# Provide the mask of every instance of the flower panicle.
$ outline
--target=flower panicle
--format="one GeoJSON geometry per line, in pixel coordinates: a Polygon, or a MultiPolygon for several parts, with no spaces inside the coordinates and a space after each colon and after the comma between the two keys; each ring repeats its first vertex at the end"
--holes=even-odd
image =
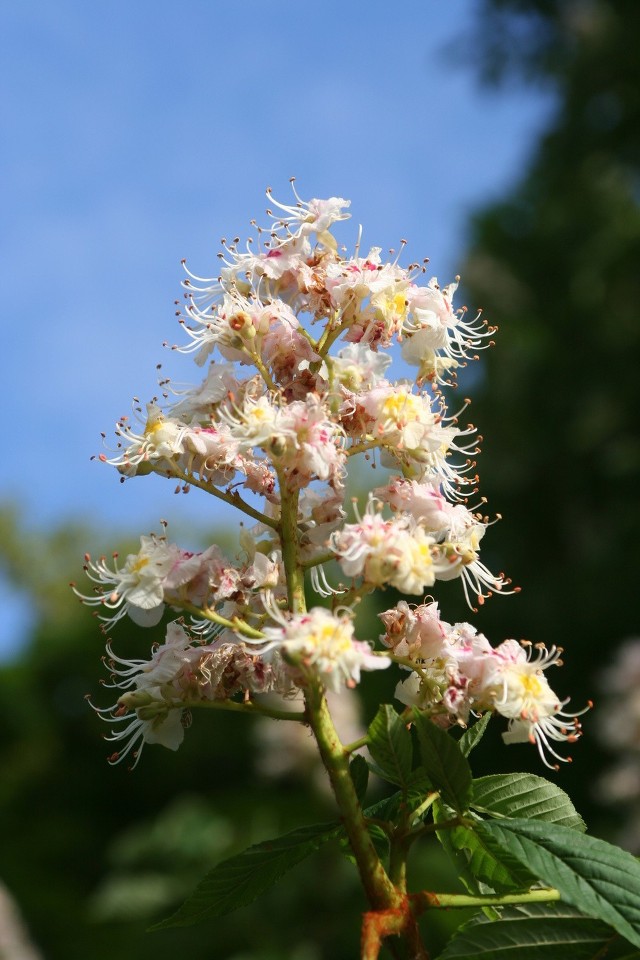
{"type": "Polygon", "coordinates": [[[85,570],[94,592],[77,596],[97,613],[105,632],[127,616],[141,626],[158,626],[168,611],[192,618],[168,624],[165,642],[153,649],[149,661],[127,659],[107,646],[111,683],[121,693],[115,706],[104,711],[116,722],[117,758],[138,753],[142,744],[155,741],[174,749],[182,740],[187,709],[211,699],[251,698],[272,689],[285,696],[315,684],[334,692],[359,684],[362,672],[389,667],[394,659],[416,668],[398,688],[399,699],[438,711],[450,722],[465,723],[471,713],[489,709],[508,718],[507,742],[535,742],[545,763],[556,755],[554,744],[579,737],[580,726],[548,687],[544,671],[559,660],[556,649],[529,656],[511,640],[494,648],[468,624],[447,625],[423,595],[440,582],[457,579],[472,611],[492,595],[518,592],[506,575],[493,573],[481,558],[482,541],[492,522],[478,493],[476,458],[481,440],[474,426],[463,421],[469,401],[450,414],[442,387],[454,385],[457,372],[494,341],[495,327],[454,304],[460,278],[442,286],[420,263],[400,264],[406,241],[388,261],[379,246],[363,247],[361,228],[352,254],[337,241],[351,204],[340,196],[303,201],[292,182],[293,202],[282,203],[267,190],[269,225],[252,224],[255,234],[243,245],[238,237],[222,241],[218,268],[209,279],[184,265],[183,294],[175,309],[183,340],[171,349],[192,357],[202,373],[199,383],[173,383],[163,372],[158,395],[145,405],[135,398],[133,414],[116,422],[116,446],[96,458],[117,469],[121,480],[156,473],[177,482],[176,493],[195,487],[237,507],[257,523],[240,529],[240,553],[231,560],[215,545],[189,552],[155,534],[141,537],[139,550],[122,559],[86,558],[85,570]],[[385,615],[384,653],[356,638],[353,615],[359,600],[372,591],[388,587],[424,601],[412,609],[403,601],[385,615]],[[358,457],[389,472],[352,516],[345,506],[349,467],[358,457]],[[392,378],[393,348],[417,371],[414,380],[392,378]],[[306,610],[305,588],[322,602],[306,610]]]}

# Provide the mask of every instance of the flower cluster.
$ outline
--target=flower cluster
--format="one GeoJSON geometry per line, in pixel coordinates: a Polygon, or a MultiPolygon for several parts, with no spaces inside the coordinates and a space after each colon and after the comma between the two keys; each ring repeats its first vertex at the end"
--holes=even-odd
{"type": "Polygon", "coordinates": [[[193,637],[180,621],[168,624],[165,643],[156,647],[149,661],[122,659],[107,646],[112,685],[121,691],[116,708],[96,711],[123,726],[106,739],[113,741],[126,741],[125,747],[111,756],[112,762],[118,762],[132,752],[136,763],[140,755],[139,743],[159,743],[175,751],[181,743],[189,720],[188,708],[230,698],[239,692],[265,693],[275,691],[285,695],[290,692],[292,684],[279,657],[272,657],[269,665],[260,656],[254,656],[232,635],[222,635],[210,644],[193,637]]]}
{"type": "Polygon", "coordinates": [[[508,730],[502,735],[505,743],[531,742],[535,744],[545,765],[551,767],[547,754],[559,760],[567,760],[555,751],[552,742],[577,740],[581,732],[576,715],[563,711],[569,700],[560,701],[543,674],[548,667],[561,664],[561,649],[554,647],[548,650],[541,643],[534,649],[531,644],[509,639],[495,647],[469,623],[450,624],[442,621],[436,601],[412,608],[402,600],[396,606],[380,615],[386,628],[382,641],[412,671],[410,677],[397,685],[396,696],[403,704],[419,707],[444,722],[466,725],[472,713],[494,712],[508,719],[508,730]]]}
{"type": "Polygon", "coordinates": [[[241,530],[239,555],[230,560],[215,544],[200,552],[186,552],[162,536],[142,536],[139,551],[123,561],[86,558],[85,570],[95,590],[79,597],[97,610],[105,630],[126,615],[142,626],[156,626],[167,609],[192,618],[170,623],[166,641],[147,662],[122,660],[107,648],[119,699],[112,713],[123,726],[113,739],[128,741],[120,757],[146,740],[175,748],[181,740],[186,709],[215,701],[255,704],[255,696],[273,690],[284,696],[316,685],[334,692],[359,683],[361,671],[387,667],[395,660],[416,670],[399,688],[400,699],[462,723],[474,712],[491,709],[509,718],[508,741],[530,739],[555,756],[548,741],[576,738],[580,727],[563,714],[541,671],[559,659],[555,651],[532,658],[511,640],[494,649],[469,626],[442,624],[432,603],[413,610],[402,604],[385,614],[387,654],[354,637],[353,608],[364,594],[389,587],[417,597],[440,580],[459,578],[470,607],[497,592],[510,592],[510,580],[489,570],[480,559],[480,544],[490,522],[477,495],[475,429],[448,413],[441,386],[454,384],[456,371],[490,343],[495,330],[452,304],[458,281],[441,288],[435,278],[425,280],[424,265],[383,261],[379,247],[341,253],[333,228],[348,217],[349,202],[339,197],[303,202],[294,191],[295,204],[273,201],[272,223],[243,248],[224,242],[219,276],[208,280],[186,271],[183,302],[177,301],[182,341],[171,349],[193,356],[205,377],[193,386],[160,380],[161,395],[116,424],[116,448],[99,456],[125,479],[154,472],[199,489],[237,508],[256,523],[241,530]],[[349,520],[344,501],[348,464],[360,454],[388,475],[349,520]],[[417,371],[415,382],[389,379],[393,345],[417,371]],[[305,587],[331,605],[306,609],[305,587]]]}
{"type": "MultiPolygon", "coordinates": [[[[127,555],[123,565],[119,567],[117,554],[113,554],[113,567],[109,566],[104,556],[93,562],[89,554],[85,556],[85,572],[96,585],[93,595],[83,595],[74,587],[75,592],[85,604],[109,611],[109,615],[98,615],[108,629],[126,614],[139,626],[154,626],[160,622],[166,605],[179,609],[200,610],[205,614],[220,603],[227,614],[233,616],[236,609],[244,610],[256,601],[257,591],[266,589],[277,590],[281,577],[278,561],[256,552],[246,563],[232,564],[215,544],[202,552],[187,552],[167,542],[165,536],[142,536],[139,553],[127,555]]],[[[206,630],[206,623],[200,623],[200,631],[206,630]]]]}

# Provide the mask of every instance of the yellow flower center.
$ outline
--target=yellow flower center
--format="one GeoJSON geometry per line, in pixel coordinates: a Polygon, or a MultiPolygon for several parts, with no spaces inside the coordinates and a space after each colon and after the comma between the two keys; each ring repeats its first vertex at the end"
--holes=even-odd
{"type": "Polygon", "coordinates": [[[526,674],[521,677],[521,683],[524,693],[536,698],[540,697],[543,691],[543,687],[539,678],[536,674],[526,674]]]}
{"type": "Polygon", "coordinates": [[[340,626],[336,627],[335,624],[326,624],[319,629],[311,638],[314,646],[325,649],[330,648],[333,655],[347,651],[351,645],[351,636],[348,630],[340,626]]]}
{"type": "Polygon", "coordinates": [[[421,414],[422,405],[418,398],[408,393],[399,393],[388,397],[383,404],[382,411],[384,417],[395,422],[417,420],[421,414]]]}
{"type": "Polygon", "coordinates": [[[152,437],[156,433],[163,428],[164,424],[164,419],[160,417],[153,420],[148,420],[145,426],[144,433],[145,437],[152,437]]]}

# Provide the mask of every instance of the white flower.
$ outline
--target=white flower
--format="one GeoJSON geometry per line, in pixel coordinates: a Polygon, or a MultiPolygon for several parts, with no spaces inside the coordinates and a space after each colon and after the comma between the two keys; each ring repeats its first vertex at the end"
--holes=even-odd
{"type": "Polygon", "coordinates": [[[284,239],[279,237],[269,242],[268,248],[258,252],[248,249],[248,253],[238,253],[234,247],[228,247],[224,259],[226,266],[221,273],[221,279],[224,287],[228,289],[234,285],[241,288],[245,284],[250,283],[253,287],[266,278],[277,283],[270,285],[278,289],[278,282],[289,273],[298,273],[311,253],[311,245],[305,236],[284,239]]]}
{"type": "Polygon", "coordinates": [[[454,311],[452,302],[454,294],[458,286],[458,281],[454,282],[443,288],[438,284],[437,278],[432,277],[429,281],[427,286],[420,286],[413,283],[407,293],[407,298],[410,309],[415,318],[414,325],[421,327],[431,326],[436,330],[438,325],[442,328],[457,323],[457,316],[454,311]]]}
{"type": "Polygon", "coordinates": [[[275,434],[285,439],[280,453],[272,447],[275,462],[287,471],[288,481],[292,488],[307,486],[313,477],[323,480],[339,477],[342,473],[346,455],[342,447],[342,430],[330,417],[328,412],[315,396],[309,395],[305,401],[294,401],[279,411],[275,434]]]}
{"type": "Polygon", "coordinates": [[[331,535],[329,542],[331,550],[335,553],[342,570],[347,576],[354,577],[362,576],[367,582],[379,586],[384,585],[392,574],[395,567],[395,561],[392,552],[395,541],[404,533],[404,527],[392,521],[384,519],[380,512],[376,511],[373,501],[369,501],[364,517],[354,524],[345,524],[342,528],[331,535]]]}
{"type": "Polygon", "coordinates": [[[95,563],[87,553],[84,569],[90,579],[98,585],[93,596],[86,596],[73,589],[86,605],[100,606],[109,611],[118,611],[111,617],[99,617],[111,626],[127,613],[138,625],[152,626],[158,623],[164,610],[164,581],[182,553],[176,545],[167,543],[166,539],[153,535],[141,537],[141,546],[138,554],[129,554],[121,567],[118,562],[118,553],[113,554],[113,569],[109,567],[104,555],[95,563]]]}
{"type": "Polygon", "coordinates": [[[344,388],[354,393],[358,393],[371,389],[381,383],[386,383],[384,376],[385,371],[392,361],[391,356],[371,350],[368,345],[361,343],[352,343],[342,348],[331,361],[334,376],[344,388]]]}
{"type": "Polygon", "coordinates": [[[543,671],[552,665],[560,664],[561,649],[553,647],[547,651],[543,644],[537,645],[536,657],[532,657],[532,645],[524,647],[513,640],[507,640],[496,649],[493,664],[495,673],[487,678],[482,696],[485,700],[491,698],[493,708],[501,715],[509,719],[508,731],[502,735],[505,743],[530,742],[536,744],[539,753],[546,766],[554,768],[547,758],[547,754],[563,762],[567,759],[557,753],[550,742],[574,742],[580,736],[581,728],[575,714],[571,715],[562,709],[569,701],[560,701],[549,685],[543,671]]]}
{"type": "Polygon", "coordinates": [[[414,523],[408,514],[399,515],[390,520],[385,520],[376,508],[376,502],[373,498],[368,504],[364,517],[354,524],[347,524],[330,536],[329,544],[345,574],[352,577],[362,577],[366,583],[376,586],[390,585],[405,593],[418,594],[435,582],[435,572],[431,555],[435,540],[414,523]]]}
{"type": "Polygon", "coordinates": [[[436,278],[432,278],[426,287],[412,285],[406,293],[408,308],[407,316],[403,326],[403,332],[408,338],[409,344],[417,336],[419,341],[403,350],[403,357],[407,362],[420,364],[420,377],[440,379],[440,374],[450,369],[454,370],[461,362],[477,358],[467,352],[491,345],[491,338],[496,331],[494,327],[489,327],[479,314],[471,321],[465,319],[466,309],[454,310],[452,302],[459,280],[441,289],[436,278]]]}
{"type": "Polygon", "coordinates": [[[440,383],[448,383],[446,375],[456,370],[461,364],[458,360],[449,356],[439,356],[437,351],[442,348],[439,342],[441,338],[434,335],[432,328],[428,327],[419,330],[415,333],[403,339],[401,352],[403,360],[408,364],[418,366],[418,373],[417,382],[422,383],[427,380],[434,380],[440,383]]]}
{"type": "Polygon", "coordinates": [[[208,288],[197,294],[197,289],[190,284],[190,293],[185,316],[180,321],[192,344],[177,349],[183,353],[196,352],[195,362],[202,365],[216,345],[226,359],[246,364],[252,363],[252,357],[259,353],[261,341],[274,322],[286,322],[297,328],[298,320],[288,304],[276,298],[264,303],[257,297],[245,297],[236,289],[224,293],[220,302],[211,304],[208,288]]]}
{"type": "Polygon", "coordinates": [[[292,682],[278,653],[267,662],[253,650],[249,650],[232,635],[227,632],[210,644],[195,643],[182,624],[176,621],[167,626],[165,644],[155,647],[149,660],[128,660],[118,657],[107,644],[112,683],[105,685],[123,690],[115,706],[103,709],[94,708],[104,720],[121,726],[105,739],[115,742],[124,742],[124,747],[110,757],[110,762],[118,763],[132,752],[137,764],[144,743],[156,743],[176,751],[183,739],[187,707],[201,701],[228,699],[238,693],[279,691],[284,696],[291,692],[292,682]]]}
{"type": "Polygon", "coordinates": [[[182,720],[183,709],[172,702],[180,696],[172,685],[176,678],[188,663],[191,649],[191,639],[179,622],[173,622],[167,626],[165,643],[155,649],[150,660],[126,660],[116,656],[108,644],[107,649],[114,686],[128,692],[121,695],[115,707],[96,710],[104,718],[125,725],[106,738],[113,742],[126,741],[125,747],[110,758],[113,763],[121,762],[132,750],[137,764],[143,743],[158,743],[176,751],[185,735],[182,720]]]}
{"type": "Polygon", "coordinates": [[[270,200],[286,216],[280,216],[275,220],[274,227],[276,231],[280,225],[286,227],[286,237],[278,243],[275,249],[291,241],[315,233],[319,242],[332,249],[337,247],[335,240],[328,231],[335,222],[348,219],[351,215],[343,211],[350,206],[350,201],[337,197],[332,197],[324,200],[314,199],[307,202],[301,200],[293,187],[297,202],[294,206],[282,204],[273,198],[270,189],[267,193],[270,200]]]}
{"type": "Polygon", "coordinates": [[[263,630],[269,649],[278,649],[288,662],[318,677],[326,687],[336,692],[346,685],[351,687],[359,683],[361,670],[373,670],[387,668],[391,662],[388,657],[375,655],[368,644],[354,639],[354,629],[350,616],[335,616],[323,608],[315,608],[306,613],[293,616],[280,627],[268,627],[263,630]]]}
{"type": "MultiPolygon", "coordinates": [[[[459,531],[459,539],[448,539],[437,543],[432,554],[436,579],[446,581],[461,577],[466,602],[473,609],[473,599],[481,604],[495,593],[511,594],[519,592],[520,587],[506,588],[511,584],[511,580],[501,573],[497,575],[493,574],[479,558],[479,542],[485,531],[486,525],[477,521],[463,531],[459,531]]],[[[446,534],[453,537],[454,532],[446,534]]]]}
{"type": "MultiPolygon", "coordinates": [[[[223,410],[220,414],[229,426],[231,435],[238,443],[241,450],[247,451],[256,446],[270,446],[276,435],[276,426],[278,418],[279,407],[266,396],[262,396],[256,399],[247,397],[243,406],[232,411],[223,410]]],[[[295,435],[293,430],[289,430],[289,435],[292,439],[295,435]]]]}
{"type": "Polygon", "coordinates": [[[360,398],[359,402],[373,421],[371,432],[385,444],[405,450],[412,454],[416,451],[422,452],[437,448],[440,444],[440,438],[433,440],[437,419],[431,408],[431,401],[427,394],[413,394],[409,384],[398,384],[394,386],[381,386],[375,388],[360,398]]]}
{"type": "Polygon", "coordinates": [[[348,217],[349,202],[339,197],[302,201],[294,190],[295,202],[288,206],[273,200],[272,224],[239,251],[240,240],[224,241],[219,278],[210,280],[186,272],[184,310],[177,315],[189,342],[178,350],[202,365],[215,348],[228,363],[211,363],[199,387],[159,382],[169,406],[161,409],[157,400],[135,410],[140,427],[123,417],[117,426],[118,448],[107,461],[127,477],[156,472],[215,494],[260,522],[240,535],[243,558],[231,564],[216,547],[194,555],[166,542],[165,537],[141,537],[140,550],[122,562],[86,559],[86,572],[95,585],[94,595],[80,598],[105,614],[100,619],[111,625],[126,614],[142,625],[157,624],[168,605],[198,615],[189,633],[181,622],[168,625],[165,642],[146,660],[120,660],[108,646],[113,684],[122,692],[112,717],[121,729],[112,738],[126,745],[116,760],[150,741],[176,749],[183,737],[184,708],[203,701],[277,690],[287,697],[293,688],[319,682],[334,692],[357,684],[362,670],[382,669],[395,660],[411,673],[396,691],[401,701],[426,709],[438,724],[466,724],[472,712],[493,711],[508,719],[506,742],[534,741],[548,766],[554,743],[579,737],[580,724],[564,712],[543,671],[559,661],[556,649],[533,656],[512,640],[495,648],[468,623],[444,623],[434,601],[413,607],[402,601],[384,614],[386,655],[376,655],[368,644],[355,639],[351,614],[317,607],[304,614],[289,612],[292,564],[309,573],[310,587],[323,597],[342,592],[355,603],[367,589],[389,587],[417,597],[438,580],[461,579],[468,602],[505,589],[511,581],[491,573],[480,560],[480,543],[490,521],[470,505],[476,489],[474,427],[459,428],[459,414],[449,415],[440,387],[493,335],[493,328],[452,305],[457,282],[441,289],[435,278],[419,287],[420,266],[384,261],[379,246],[360,257],[360,238],[353,257],[342,256],[330,228],[348,217]],[[401,474],[373,492],[363,516],[344,524],[343,501],[348,458],[360,454],[401,474]],[[419,368],[416,382],[386,380],[392,341],[402,344],[402,357],[419,368]],[[331,587],[322,568],[332,556],[355,585],[331,587]],[[238,376],[235,364],[252,367],[250,376],[238,376]]]}
{"type": "Polygon", "coordinates": [[[416,661],[435,659],[442,656],[446,637],[453,630],[449,624],[441,620],[437,602],[430,602],[412,608],[404,601],[400,601],[395,607],[379,615],[386,628],[386,634],[381,637],[382,642],[388,647],[392,648],[395,655],[410,658],[416,661]]]}
{"type": "Polygon", "coordinates": [[[405,594],[420,595],[424,593],[425,588],[431,586],[435,583],[436,575],[432,557],[432,553],[435,542],[434,538],[418,526],[406,531],[404,537],[398,539],[394,545],[397,556],[397,561],[393,574],[389,580],[389,584],[405,594]]]}
{"type": "Polygon", "coordinates": [[[213,406],[227,397],[230,391],[235,392],[238,388],[238,382],[235,375],[235,365],[231,363],[220,363],[210,362],[204,381],[199,385],[182,389],[178,389],[166,382],[167,389],[175,396],[180,398],[171,408],[172,415],[186,422],[190,422],[193,417],[201,417],[209,415],[213,406]]]}
{"type": "Polygon", "coordinates": [[[225,422],[206,426],[194,425],[185,428],[183,436],[184,453],[178,460],[178,465],[185,474],[192,474],[218,485],[231,482],[238,471],[244,472],[244,463],[239,454],[240,445],[225,422]]]}
{"type": "Polygon", "coordinates": [[[428,531],[436,533],[447,530],[452,507],[445,498],[436,483],[420,483],[416,481],[397,477],[384,487],[378,487],[373,492],[374,496],[389,504],[393,510],[408,513],[428,531]]]}
{"type": "Polygon", "coordinates": [[[172,462],[184,451],[184,437],[186,426],[178,420],[166,417],[155,401],[146,405],[147,415],[142,434],[136,433],[126,417],[118,422],[115,433],[120,439],[118,446],[127,445],[125,449],[115,457],[109,458],[102,453],[98,460],[116,466],[124,476],[134,476],[139,473],[146,472],[164,461],[172,462]]]}

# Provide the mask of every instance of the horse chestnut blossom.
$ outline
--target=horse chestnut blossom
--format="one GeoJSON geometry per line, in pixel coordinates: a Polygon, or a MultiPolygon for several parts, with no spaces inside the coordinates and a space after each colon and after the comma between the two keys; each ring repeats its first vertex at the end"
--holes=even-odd
{"type": "MultiPolygon", "coordinates": [[[[456,373],[493,342],[495,329],[453,304],[459,278],[443,287],[420,264],[400,265],[401,253],[385,262],[380,246],[361,250],[361,232],[351,255],[336,232],[349,217],[350,202],[340,197],[302,201],[294,189],[295,202],[283,205],[267,193],[276,212],[244,247],[224,241],[218,275],[207,279],[187,270],[177,314],[181,338],[170,350],[193,359],[201,374],[196,383],[159,379],[159,394],[116,423],[114,446],[97,456],[127,482],[154,473],[169,479],[176,492],[192,488],[241,512],[237,550],[229,557],[215,543],[188,550],[157,534],[142,535],[138,552],[84,560],[92,591],[73,587],[81,601],[94,609],[105,634],[127,617],[142,627],[166,630],[147,658],[131,658],[124,643],[109,639],[105,660],[115,704],[93,707],[112,727],[112,764],[128,758],[135,767],[146,743],[177,750],[196,710],[230,710],[310,727],[340,809],[339,831],[345,831],[371,908],[363,920],[363,957],[374,960],[385,936],[404,935],[415,957],[426,957],[415,922],[419,899],[407,897],[406,860],[409,848],[422,832],[461,828],[463,837],[478,824],[467,754],[484,729],[484,720],[462,745],[449,732],[474,724],[480,715],[502,717],[505,743],[533,743],[547,768],[566,758],[560,747],[580,737],[580,722],[549,684],[545,671],[561,664],[559,649],[506,640],[495,646],[470,623],[446,623],[431,592],[441,581],[458,580],[471,611],[494,596],[517,593],[506,574],[492,571],[481,559],[481,548],[493,522],[478,491],[476,430],[461,420],[470,401],[449,412],[445,392],[454,388],[456,373]],[[342,745],[325,695],[346,696],[373,671],[394,671],[397,708],[382,704],[366,735],[342,745]],[[366,817],[361,803],[368,764],[351,756],[368,746],[373,771],[397,786],[400,799],[366,817]],[[377,649],[356,608],[369,594],[391,589],[407,596],[379,615],[385,627],[377,649]],[[349,502],[346,493],[352,463],[361,460],[376,469],[376,485],[349,502]],[[372,822],[387,836],[391,854],[386,868],[369,832],[372,822]],[[391,377],[399,354],[418,370],[415,380],[391,377]],[[439,802],[457,813],[451,818],[437,814],[439,802]]],[[[456,895],[428,894],[428,907],[454,902],[456,895]]],[[[481,871],[479,889],[490,889],[481,871]]]]}
{"type": "Polygon", "coordinates": [[[242,531],[240,554],[229,560],[215,544],[200,552],[185,551],[162,536],[142,536],[139,551],[123,561],[86,558],[85,571],[94,584],[94,594],[77,593],[85,603],[96,608],[106,630],[127,615],[139,626],[155,626],[167,610],[192,619],[174,626],[147,664],[121,659],[108,647],[113,674],[136,688],[122,694],[112,713],[130,719],[116,740],[130,739],[116,759],[134,751],[132,743],[157,742],[175,748],[182,737],[179,717],[203,700],[241,698],[247,709],[269,690],[308,692],[314,685],[334,691],[360,683],[362,671],[415,663],[415,672],[396,688],[399,701],[462,725],[485,710],[507,718],[506,741],[532,740],[545,759],[558,756],[550,742],[575,740],[580,731],[549,687],[542,671],[558,661],[557,651],[529,660],[523,647],[508,641],[494,648],[470,626],[444,624],[434,603],[409,608],[404,601],[383,615],[385,654],[355,637],[353,615],[357,603],[370,592],[389,587],[418,598],[442,580],[460,579],[470,607],[494,594],[513,592],[505,574],[493,574],[480,560],[480,544],[490,523],[476,494],[475,430],[447,412],[442,385],[453,385],[456,368],[474,358],[496,333],[479,315],[472,321],[453,303],[458,280],[442,288],[434,277],[423,283],[424,267],[383,261],[379,246],[351,256],[340,253],[334,227],[349,217],[349,202],[339,197],[282,205],[269,196],[279,213],[244,251],[225,243],[220,276],[207,281],[187,271],[178,322],[188,341],[171,348],[205,366],[204,379],[192,385],[161,379],[162,394],[116,424],[117,448],[98,458],[117,469],[123,480],[155,472],[223,500],[258,522],[242,531]],[[352,518],[343,501],[349,463],[359,455],[391,471],[352,518]],[[418,383],[389,379],[394,343],[400,344],[405,361],[419,366],[418,383]],[[306,612],[305,583],[326,605],[306,612]],[[348,582],[336,581],[336,565],[348,582]]]}

